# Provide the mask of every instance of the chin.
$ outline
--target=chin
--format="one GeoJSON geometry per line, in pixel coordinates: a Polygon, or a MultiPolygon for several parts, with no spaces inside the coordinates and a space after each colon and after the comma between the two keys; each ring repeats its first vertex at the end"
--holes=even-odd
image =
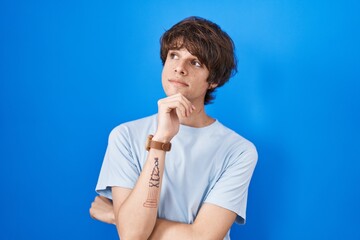
{"type": "Polygon", "coordinates": [[[165,92],[167,96],[171,96],[176,94],[179,93],[184,94],[184,92],[176,88],[170,87],[171,88],[167,88],[165,91],[165,92]]]}

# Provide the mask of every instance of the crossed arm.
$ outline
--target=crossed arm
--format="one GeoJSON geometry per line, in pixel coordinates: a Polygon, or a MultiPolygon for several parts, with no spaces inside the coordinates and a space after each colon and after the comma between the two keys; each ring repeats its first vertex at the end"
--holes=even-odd
{"type": "Polygon", "coordinates": [[[166,239],[191,239],[195,240],[200,239],[204,240],[209,239],[223,239],[236,218],[236,213],[221,207],[207,203],[203,204],[193,224],[186,224],[157,218],[157,207],[161,186],[161,181],[164,169],[165,159],[165,152],[151,148],[149,152],[147,161],[134,188],[130,189],[119,187],[112,187],[112,192],[113,204],[107,199],[103,197],[96,197],[89,212],[92,217],[101,221],[115,224],[122,240],[151,239],[157,240],[166,239]]]}
{"type": "MultiPolygon", "coordinates": [[[[192,240],[223,239],[236,218],[236,213],[212,204],[203,204],[193,224],[186,224],[157,218],[158,202],[160,198],[160,194],[165,163],[165,151],[150,148],[149,152],[141,173],[133,189],[129,189],[118,187],[112,187],[113,206],[110,207],[111,203],[103,198],[98,198],[99,201],[95,201],[90,211],[91,216],[101,221],[115,223],[119,234],[122,240],[153,239],[157,240],[164,239],[188,239],[192,240]]],[[[184,97],[180,93],[158,101],[159,110],[158,115],[158,128],[152,140],[163,142],[168,142],[178,133],[180,118],[188,118],[196,108],[184,97]]]]}
{"type": "MultiPolygon", "coordinates": [[[[180,239],[205,239],[214,239],[219,240],[224,238],[224,237],[236,218],[236,213],[212,204],[205,203],[201,208],[193,224],[187,224],[160,219],[157,219],[151,234],[148,239],[150,240],[173,239],[175,240],[180,239]]],[[[116,225],[114,211],[112,202],[106,198],[98,195],[93,202],[90,209],[90,214],[93,218],[107,223],[116,225]]],[[[113,187],[113,192],[114,190],[119,194],[124,194],[124,199],[131,193],[131,189],[120,188],[118,187],[113,187]]]]}

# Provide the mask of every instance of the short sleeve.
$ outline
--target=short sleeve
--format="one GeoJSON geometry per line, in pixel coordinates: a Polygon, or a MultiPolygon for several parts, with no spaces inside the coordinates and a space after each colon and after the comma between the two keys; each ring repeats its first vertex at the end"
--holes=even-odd
{"type": "Polygon", "coordinates": [[[258,155],[255,146],[249,142],[246,147],[241,149],[230,156],[230,160],[228,165],[219,178],[209,193],[205,200],[205,202],[214,204],[232,211],[237,214],[236,222],[239,224],[244,224],[246,217],[246,208],[247,204],[248,188],[258,159],[258,155]]]}
{"type": "Polygon", "coordinates": [[[101,169],[98,180],[96,188],[96,192],[101,195],[106,197],[112,199],[111,191],[111,187],[116,186],[133,189],[134,186],[140,173],[138,166],[134,158],[131,147],[130,140],[127,128],[121,125],[112,130],[109,136],[108,144],[101,169]]]}

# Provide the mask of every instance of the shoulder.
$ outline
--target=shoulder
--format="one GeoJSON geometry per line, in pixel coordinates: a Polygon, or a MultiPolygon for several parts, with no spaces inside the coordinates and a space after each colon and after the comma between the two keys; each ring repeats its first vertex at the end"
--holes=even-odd
{"type": "Polygon", "coordinates": [[[157,114],[155,114],[146,117],[122,123],[113,128],[110,133],[110,138],[118,137],[124,135],[136,135],[140,133],[141,132],[146,132],[155,127],[157,122],[156,123],[157,114]]]}
{"type": "Polygon", "coordinates": [[[224,143],[237,145],[239,147],[249,149],[256,150],[256,148],[253,142],[252,142],[237,132],[224,125],[218,121],[216,127],[217,127],[216,131],[214,131],[217,136],[215,137],[223,139],[223,141],[224,143]]]}
{"type": "Polygon", "coordinates": [[[225,148],[229,151],[228,152],[229,156],[234,157],[236,158],[241,156],[242,159],[246,158],[247,159],[255,163],[257,162],[258,156],[257,150],[255,144],[251,141],[246,138],[235,131],[224,125],[219,122],[218,121],[217,127],[216,134],[220,144],[225,148]]]}

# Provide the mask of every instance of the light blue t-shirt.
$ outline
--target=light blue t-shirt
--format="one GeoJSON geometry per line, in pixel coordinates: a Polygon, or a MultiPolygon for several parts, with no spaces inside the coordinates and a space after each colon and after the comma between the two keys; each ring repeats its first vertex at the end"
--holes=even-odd
{"type": "MultiPolygon", "coordinates": [[[[173,221],[185,223],[193,223],[198,212],[204,202],[214,204],[232,211],[237,214],[236,222],[241,224],[245,223],[248,188],[258,158],[256,149],[253,144],[216,120],[212,125],[201,128],[197,128],[181,125],[178,133],[172,140],[172,150],[166,153],[165,168],[162,183],[160,200],[158,210],[158,217],[173,221]]],[[[147,152],[145,148],[145,142],[148,135],[156,132],[157,114],[151,116],[122,124],[113,129],[109,137],[109,141],[96,188],[97,193],[111,199],[111,187],[116,186],[133,189],[147,158],[147,152]]],[[[229,239],[229,232],[225,239],[229,239]]]]}

